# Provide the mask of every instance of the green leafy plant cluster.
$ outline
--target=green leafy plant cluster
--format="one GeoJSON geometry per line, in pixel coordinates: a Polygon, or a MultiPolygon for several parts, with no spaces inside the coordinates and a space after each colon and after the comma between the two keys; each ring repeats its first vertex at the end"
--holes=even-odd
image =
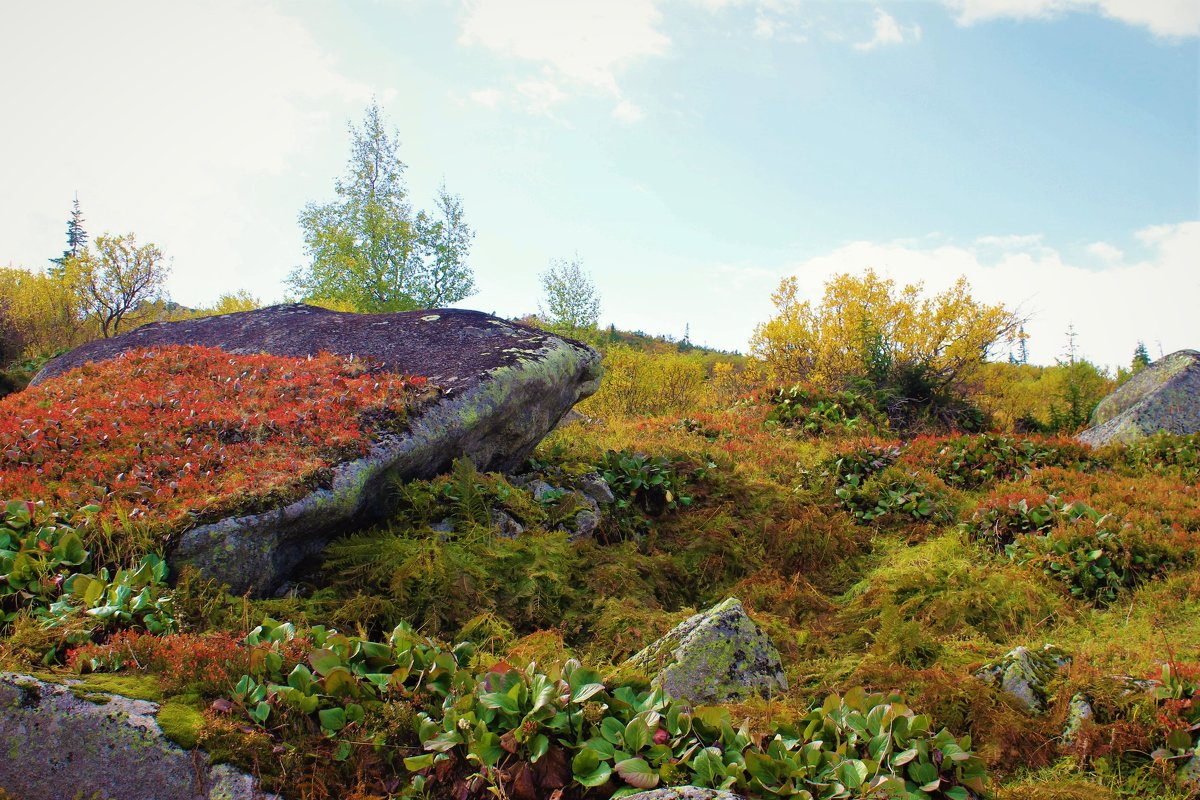
{"type": "Polygon", "coordinates": [[[1151,753],[1151,757],[1159,761],[1174,765],[1177,769],[1185,769],[1200,757],[1200,671],[1194,667],[1182,669],[1177,665],[1167,664],[1163,665],[1161,681],[1154,691],[1161,711],[1158,715],[1162,737],[1162,745],[1151,753]]]}
{"type": "Polygon", "coordinates": [[[614,685],[572,659],[553,672],[541,672],[534,663],[520,671],[501,662],[479,675],[470,669],[475,647],[467,642],[448,650],[400,625],[381,643],[317,627],[304,634],[313,647],[306,661],[289,666],[282,647],[297,636],[294,626],[268,619],[244,640],[261,654],[231,694],[232,703],[259,728],[277,731],[300,718],[336,744],[334,759],[346,760],[357,745],[382,749],[387,743],[369,728],[372,707],[399,701],[420,709],[414,717],[419,751],[403,760],[410,774],[409,794],[435,791],[453,782],[466,787],[460,796],[547,794],[574,785],[580,794],[618,797],[659,786],[688,784],[729,789],[754,797],[839,798],[876,796],[965,800],[983,789],[984,769],[968,738],[958,739],[946,731],[932,732],[930,718],[910,711],[896,696],[870,695],[860,689],[830,698],[793,724],[781,726],[767,736],[754,736],[745,724],[735,731],[727,708],[697,707],[669,698],[662,690],[640,691],[629,685],[614,685]]]}
{"type": "MultiPolygon", "coordinates": [[[[168,567],[160,557],[150,554],[144,556],[135,569],[118,569],[112,577],[106,567],[93,574],[88,572],[92,559],[69,515],[48,511],[43,517],[37,504],[15,500],[4,507],[0,524],[0,608],[3,612],[2,623],[9,624],[23,611],[33,613],[45,627],[56,627],[82,615],[97,623],[91,627],[111,629],[139,627],[154,633],[169,633],[176,627],[169,593],[164,590],[168,567]]],[[[78,513],[86,518],[99,510],[94,506],[86,506],[78,513]]]]}
{"type": "Polygon", "coordinates": [[[1181,436],[1160,434],[1155,436],[1144,438],[1117,448],[1109,455],[1112,460],[1124,463],[1134,474],[1176,472],[1185,480],[1194,482],[1200,480],[1200,434],[1181,436]]]}
{"type": "Polygon", "coordinates": [[[1175,556],[1166,546],[1127,527],[1119,527],[1119,522],[1109,515],[1103,515],[1078,500],[1055,512],[1064,519],[1043,535],[1024,535],[1005,547],[1005,552],[1020,563],[1031,563],[1041,567],[1046,574],[1066,583],[1073,597],[1103,606],[1113,603],[1122,592],[1163,574],[1177,564],[1175,556]]]}
{"type": "Polygon", "coordinates": [[[895,467],[888,467],[865,478],[859,472],[850,472],[839,477],[834,489],[834,494],[855,518],[863,522],[876,522],[888,517],[921,521],[948,521],[951,514],[946,494],[934,486],[927,476],[895,467]]]}
{"type": "MultiPolygon", "coordinates": [[[[1060,520],[1071,517],[1075,508],[1074,504],[1061,505],[1054,495],[1046,495],[1041,498],[1028,494],[1012,494],[986,500],[972,512],[970,519],[961,523],[960,528],[972,541],[981,543],[997,553],[1003,553],[1021,536],[1028,534],[1045,534],[1060,520]]],[[[1081,508],[1077,513],[1084,513],[1081,508]]]]}
{"type": "MultiPolygon", "coordinates": [[[[91,559],[79,534],[63,515],[49,513],[41,519],[34,518],[40,512],[35,504],[24,501],[10,501],[0,513],[0,624],[8,625],[22,609],[45,609],[61,595],[63,581],[77,569],[87,569],[91,559]]],[[[88,507],[84,512],[94,511],[94,507],[88,507]]]]}
{"type": "Polygon", "coordinates": [[[99,623],[99,627],[111,630],[137,627],[156,634],[171,633],[177,629],[171,594],[166,589],[168,566],[162,558],[154,554],[146,554],[136,567],[119,569],[110,577],[107,568],[102,568],[97,575],[79,574],[70,575],[62,584],[62,598],[51,604],[43,617],[48,626],[61,624],[68,618],[83,614],[99,623]]]}
{"type": "Polygon", "coordinates": [[[999,481],[1027,475],[1034,469],[1047,466],[1064,466],[1080,462],[1086,458],[1086,449],[1080,444],[1066,440],[1027,438],[991,433],[982,433],[969,436],[960,436],[947,439],[924,439],[913,443],[906,454],[908,458],[929,468],[948,485],[957,488],[974,489],[999,481]]]}
{"type": "Polygon", "coordinates": [[[795,385],[779,389],[767,399],[772,408],[767,418],[768,422],[795,429],[811,435],[835,433],[850,433],[861,434],[887,429],[887,419],[880,411],[877,405],[868,395],[854,391],[822,392],[795,385]]]}
{"type": "Polygon", "coordinates": [[[598,465],[602,476],[613,491],[618,509],[637,508],[650,515],[655,516],[690,505],[693,499],[684,493],[685,481],[671,461],[661,456],[650,456],[623,451],[607,450],[598,465]]]}

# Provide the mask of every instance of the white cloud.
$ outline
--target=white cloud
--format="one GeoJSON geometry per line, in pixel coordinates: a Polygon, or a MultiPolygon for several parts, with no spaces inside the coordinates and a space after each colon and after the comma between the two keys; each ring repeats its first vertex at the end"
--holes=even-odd
{"type": "Polygon", "coordinates": [[[958,22],[964,26],[999,18],[1030,19],[1048,19],[1070,12],[1095,12],[1127,24],[1145,27],[1157,36],[1167,38],[1192,37],[1200,35],[1200,3],[1195,0],[942,0],[946,5],[958,12],[958,22]]]}
{"type": "Polygon", "coordinates": [[[614,109],[612,113],[613,117],[617,120],[627,124],[632,124],[637,122],[644,118],[644,112],[639,106],[627,100],[622,100],[614,109]]]}
{"type": "Polygon", "coordinates": [[[919,39],[921,31],[919,25],[903,26],[893,17],[881,9],[877,9],[872,38],[867,41],[854,44],[855,49],[862,51],[868,51],[884,45],[898,44],[919,39]]]}
{"type": "Polygon", "coordinates": [[[1108,263],[1114,263],[1119,262],[1123,259],[1124,255],[1123,251],[1110,243],[1101,241],[1093,243],[1087,246],[1087,251],[1101,260],[1108,263]]]}
{"type": "Polygon", "coordinates": [[[503,92],[494,88],[472,91],[469,96],[472,101],[487,108],[496,108],[503,98],[503,92]]]}
{"type": "Polygon", "coordinates": [[[523,81],[516,86],[517,93],[524,99],[526,107],[531,113],[547,115],[551,115],[554,106],[568,97],[555,81],[538,79],[523,81]]]}
{"type": "Polygon", "coordinates": [[[628,121],[631,106],[626,107],[618,83],[618,74],[640,59],[664,55],[672,42],[658,27],[662,17],[653,0],[607,0],[603,3],[560,0],[476,0],[469,6],[459,39],[462,44],[481,46],[505,57],[531,62],[540,70],[539,79],[522,84],[537,94],[530,109],[544,113],[552,105],[575,91],[597,91],[617,98],[614,116],[628,121]]]}
{"type": "Polygon", "coordinates": [[[46,231],[61,231],[73,194],[78,191],[90,235],[134,230],[142,241],[156,241],[177,264],[171,290],[181,300],[212,299],[219,289],[251,288],[258,294],[276,293],[279,279],[295,262],[289,243],[300,254],[294,214],[304,200],[286,201],[265,215],[245,195],[270,191],[293,176],[312,152],[314,134],[340,128],[347,116],[357,116],[372,96],[371,87],[347,77],[301,24],[265,3],[219,0],[200,4],[126,0],[109,3],[77,2],[9,4],[0,29],[0,74],[8,75],[3,95],[8,120],[0,129],[0,152],[6,153],[4,183],[17,191],[0,192],[0,259],[39,268],[64,242],[46,231]],[[78,35],[64,36],[64,19],[78,35]]]}
{"type": "Polygon", "coordinates": [[[1000,302],[1031,316],[1028,326],[1031,360],[1050,364],[1063,350],[1067,325],[1074,324],[1080,348],[1088,359],[1112,366],[1127,364],[1137,341],[1145,341],[1153,354],[1200,346],[1194,321],[1194,302],[1200,295],[1200,276],[1194,266],[1200,259],[1200,220],[1177,224],[1156,226],[1137,232],[1137,237],[1151,250],[1148,258],[1138,261],[1123,260],[1100,271],[1065,260],[1060,251],[1032,242],[1030,247],[991,250],[976,244],[968,246],[947,245],[924,247],[895,243],[855,242],[806,261],[787,271],[797,276],[805,298],[818,301],[825,282],[834,274],[872,269],[903,284],[923,282],[928,291],[941,291],[963,274],[971,283],[973,296],[984,302],[1000,302]]]}

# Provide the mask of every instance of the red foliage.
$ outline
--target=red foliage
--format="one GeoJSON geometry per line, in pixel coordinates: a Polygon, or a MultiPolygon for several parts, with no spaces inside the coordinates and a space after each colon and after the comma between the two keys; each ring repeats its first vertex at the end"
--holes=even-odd
{"type": "Polygon", "coordinates": [[[215,348],[169,347],[131,351],[114,360],[90,364],[0,401],[0,496],[42,500],[61,508],[97,503],[109,517],[146,515],[173,528],[196,517],[236,511],[268,496],[293,495],[316,484],[332,464],[366,453],[371,426],[403,419],[408,402],[426,388],[426,381],[369,369],[354,360],[324,353],[307,359],[264,355],[234,355],[215,348]]]}

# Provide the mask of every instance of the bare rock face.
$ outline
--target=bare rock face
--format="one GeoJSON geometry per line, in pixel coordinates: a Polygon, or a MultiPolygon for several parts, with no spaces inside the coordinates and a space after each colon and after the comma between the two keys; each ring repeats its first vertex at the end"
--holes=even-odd
{"type": "Polygon", "coordinates": [[[16,797],[43,800],[74,800],[80,796],[102,800],[279,800],[258,790],[252,777],[225,765],[212,766],[203,751],[186,751],[169,740],[158,725],[159,704],[108,694],[78,692],[71,686],[50,683],[22,675],[0,672],[0,742],[4,742],[5,756],[0,762],[0,787],[16,797]]]}
{"type": "Polygon", "coordinates": [[[702,703],[720,703],[756,695],[768,696],[788,688],[778,651],[769,638],[750,618],[737,598],[729,598],[721,603],[684,621],[662,638],[629,659],[627,663],[638,669],[657,674],[653,682],[665,689],[671,697],[702,703]]]}
{"type": "Polygon", "coordinates": [[[1181,350],[1155,361],[1101,401],[1093,413],[1090,427],[1077,436],[1079,440],[1092,446],[1131,441],[1161,432],[1173,434],[1190,434],[1200,432],[1200,352],[1193,350],[1181,350]]]}
{"type": "Polygon", "coordinates": [[[172,345],[197,345],[221,348],[232,353],[261,353],[297,357],[324,352],[361,357],[394,372],[424,377],[444,391],[441,399],[415,414],[403,435],[379,435],[366,457],[336,466],[332,486],[278,509],[201,526],[185,532],[168,558],[174,568],[191,563],[204,574],[229,584],[234,593],[266,594],[279,585],[302,560],[320,551],[335,534],[355,529],[388,515],[390,481],[429,478],[449,468],[455,458],[469,457],[480,470],[514,471],[575,403],[599,388],[600,356],[586,345],[475,311],[448,309],[381,314],[352,314],[295,304],[194,320],[151,324],[111,339],[92,342],[49,362],[33,381],[39,382],[88,362],[113,358],[130,349],[172,345]]]}

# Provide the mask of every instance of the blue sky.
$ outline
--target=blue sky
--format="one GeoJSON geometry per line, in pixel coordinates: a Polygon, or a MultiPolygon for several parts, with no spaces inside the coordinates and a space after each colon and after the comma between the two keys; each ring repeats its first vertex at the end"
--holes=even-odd
{"type": "Polygon", "coordinates": [[[796,274],[806,295],[816,298],[829,274],[868,268],[936,290],[967,274],[979,299],[1009,304],[1030,315],[1031,357],[1045,364],[1064,351],[1066,326],[1075,325],[1084,354],[1104,364],[1126,363],[1140,338],[1156,353],[1200,345],[1194,310],[1200,297],[1200,7],[1194,0],[952,0],[941,2],[805,2],[801,0],[609,0],[605,3],[400,0],[158,3],[9,3],[0,13],[0,74],[5,74],[0,262],[37,268],[62,249],[65,218],[77,190],[92,233],[133,231],[174,257],[171,296],[184,304],[202,305],[226,290],[246,289],[266,301],[284,297],[283,277],[304,258],[296,216],[305,203],[329,199],[348,152],[347,126],[375,96],[399,132],[414,202],[429,205],[440,180],[461,196],[477,237],[472,259],[480,292],[462,304],[510,316],[537,309],[540,273],[551,259],[579,255],[601,290],[605,323],[680,336],[687,324],[695,341],[739,350],[771,310],[769,294],[783,276],[796,274]]]}

